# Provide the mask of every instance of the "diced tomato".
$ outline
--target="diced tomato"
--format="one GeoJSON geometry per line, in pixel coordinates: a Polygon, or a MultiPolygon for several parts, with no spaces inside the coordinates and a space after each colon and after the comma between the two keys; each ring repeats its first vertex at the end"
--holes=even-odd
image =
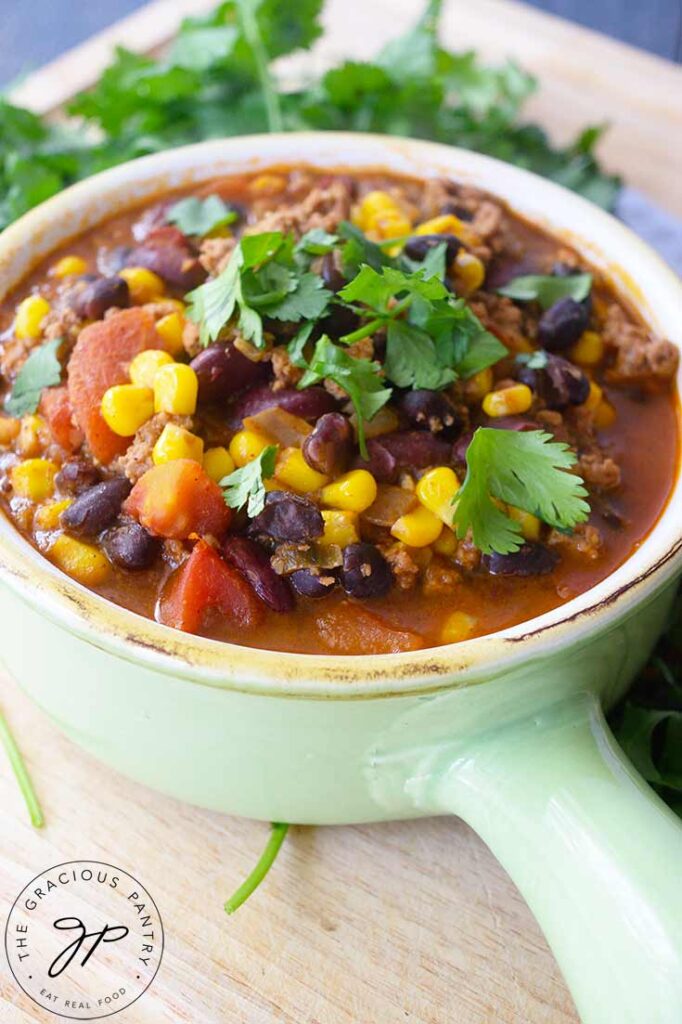
{"type": "Polygon", "coordinates": [[[379,654],[418,650],[424,647],[424,639],[417,633],[390,625],[378,616],[362,606],[349,601],[344,601],[334,608],[323,611],[317,619],[317,629],[320,637],[331,651],[344,654],[379,654]]]}
{"type": "Polygon", "coordinates": [[[159,337],[156,331],[153,316],[143,309],[137,307],[119,311],[107,319],[87,326],[80,333],[68,364],[68,393],[76,423],[83,431],[93,455],[98,462],[106,464],[126,450],[131,440],[119,436],[110,429],[102,417],[100,409],[101,400],[107,388],[128,382],[128,366],[135,355],[147,348],[159,348],[159,337]]]}
{"type": "Polygon", "coordinates": [[[198,632],[205,621],[206,613],[211,609],[216,610],[232,623],[243,628],[253,627],[259,623],[263,617],[264,607],[251,588],[238,571],[227,564],[212,547],[203,541],[198,541],[189,558],[174,574],[167,585],[159,603],[158,617],[163,624],[192,633],[198,632]]]}
{"type": "Polygon", "coordinates": [[[70,454],[74,452],[82,445],[84,438],[83,431],[74,423],[73,410],[66,385],[44,389],[41,396],[39,411],[45,418],[55,442],[70,454]]]}
{"type": "Polygon", "coordinates": [[[198,463],[189,459],[177,459],[151,468],[137,481],[124,506],[125,510],[154,535],[174,539],[186,539],[192,534],[204,535],[209,534],[219,538],[227,531],[231,520],[231,511],[225,503],[222,492],[218,484],[211,480],[198,463]]]}

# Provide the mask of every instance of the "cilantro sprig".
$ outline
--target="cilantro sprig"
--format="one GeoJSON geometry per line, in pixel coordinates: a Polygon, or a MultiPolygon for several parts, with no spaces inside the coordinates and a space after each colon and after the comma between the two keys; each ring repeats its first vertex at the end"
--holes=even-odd
{"type": "Polygon", "coordinates": [[[172,205],[165,214],[167,222],[175,225],[186,235],[190,236],[203,237],[228,226],[238,220],[238,212],[217,195],[213,194],[202,199],[194,196],[190,196],[179,201],[172,205]]]}
{"type": "Polygon", "coordinates": [[[543,309],[547,309],[561,299],[569,297],[577,301],[582,301],[589,295],[592,285],[592,275],[586,272],[563,277],[551,275],[524,275],[516,277],[503,286],[497,289],[499,294],[520,301],[538,301],[543,309]]]}
{"type": "Polygon", "coordinates": [[[549,525],[566,531],[588,518],[589,506],[585,500],[587,492],[580,477],[569,471],[576,465],[576,457],[566,444],[552,440],[551,435],[540,431],[519,432],[478,427],[467,450],[467,471],[464,483],[457,493],[454,504],[453,524],[459,537],[464,537],[470,529],[474,544],[484,553],[508,554],[518,550],[523,542],[520,525],[499,508],[493,499],[515,506],[535,515],[549,525]]]}
{"type": "Polygon", "coordinates": [[[269,445],[255,459],[231,473],[220,481],[225,501],[228,506],[238,510],[246,506],[247,513],[250,518],[254,518],[263,510],[266,495],[264,480],[272,477],[274,473],[277,451],[277,445],[269,445]]]}
{"type": "Polygon", "coordinates": [[[5,409],[10,415],[18,417],[35,412],[38,407],[43,389],[60,384],[62,369],[57,354],[63,339],[59,338],[46,342],[31,352],[17,374],[12,390],[5,403],[5,409]]]}

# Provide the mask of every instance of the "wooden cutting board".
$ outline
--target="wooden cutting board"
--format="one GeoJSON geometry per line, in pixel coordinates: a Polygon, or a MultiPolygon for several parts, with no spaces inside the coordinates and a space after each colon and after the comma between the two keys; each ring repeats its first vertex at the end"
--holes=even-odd
{"type": "MultiPolygon", "coordinates": [[[[164,920],[167,941],[161,971],[143,999],[114,1018],[122,1024],[526,1024],[576,1024],[577,1016],[556,964],[522,898],[481,841],[460,821],[443,819],[344,828],[292,829],[270,878],[249,904],[228,920],[221,908],[224,899],[249,871],[268,834],[263,825],[194,809],[160,796],[109,771],[71,745],[7,678],[0,679],[0,703],[25,753],[46,814],[46,828],[32,830],[6,760],[0,756],[0,924],[23,885],[44,868],[73,859],[100,859],[129,871],[151,890],[164,920]]],[[[682,72],[674,66],[518,4],[495,0],[453,0],[446,4],[443,35],[452,47],[474,47],[491,60],[511,55],[542,77],[543,89],[529,111],[562,139],[591,119],[611,120],[614,125],[603,148],[609,164],[670,209],[682,212],[678,175],[682,159],[682,72]]],[[[158,0],[26,80],[14,98],[44,112],[55,112],[66,99],[96,79],[116,43],[150,52],[170,38],[181,15],[213,6],[205,0],[158,0]]],[[[340,55],[369,56],[391,35],[405,28],[421,9],[418,0],[330,0],[325,18],[329,34],[313,58],[319,68],[340,55]]],[[[2,956],[0,976],[0,1023],[54,1022],[17,989],[2,956]]]]}

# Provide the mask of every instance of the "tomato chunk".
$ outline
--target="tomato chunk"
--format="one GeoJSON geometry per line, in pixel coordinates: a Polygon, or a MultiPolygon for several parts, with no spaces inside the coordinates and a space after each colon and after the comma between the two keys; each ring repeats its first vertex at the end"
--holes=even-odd
{"type": "Polygon", "coordinates": [[[67,387],[63,385],[44,389],[41,396],[39,411],[45,418],[55,442],[67,452],[72,453],[80,447],[84,439],[83,433],[74,421],[73,410],[69,397],[67,387]]]}
{"type": "Polygon", "coordinates": [[[263,617],[264,607],[251,588],[238,571],[227,564],[210,545],[203,541],[198,541],[189,558],[174,574],[167,585],[159,603],[158,618],[163,624],[192,633],[198,632],[205,621],[206,613],[212,609],[219,612],[232,623],[243,628],[253,627],[259,623],[263,617]]]}
{"type": "Polygon", "coordinates": [[[231,511],[225,503],[222,492],[218,484],[211,480],[198,463],[189,459],[178,459],[152,467],[136,482],[123,508],[154,535],[174,539],[186,539],[192,534],[222,536],[228,529],[231,519],[231,511]]]}
{"type": "Polygon", "coordinates": [[[128,367],[133,357],[146,348],[160,348],[160,338],[156,331],[153,317],[146,310],[137,307],[119,311],[107,319],[87,326],[80,333],[68,364],[68,393],[76,423],[82,429],[94,458],[105,465],[124,452],[131,439],[118,436],[106,424],[100,412],[101,399],[108,388],[128,382],[128,367]]]}
{"type": "Polygon", "coordinates": [[[424,647],[424,638],[417,633],[391,625],[372,612],[362,606],[349,601],[343,601],[335,608],[323,611],[317,619],[316,623],[319,636],[331,651],[341,654],[377,654],[419,650],[424,647]]]}

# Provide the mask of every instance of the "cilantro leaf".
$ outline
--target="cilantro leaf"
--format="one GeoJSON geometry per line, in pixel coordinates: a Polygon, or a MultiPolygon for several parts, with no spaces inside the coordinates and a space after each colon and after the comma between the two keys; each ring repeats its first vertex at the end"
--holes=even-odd
{"type": "Polygon", "coordinates": [[[339,241],[339,236],[334,234],[329,233],[320,228],[313,228],[302,235],[295,247],[295,254],[303,253],[312,256],[323,255],[333,250],[339,241]]]}
{"type": "Polygon", "coordinates": [[[364,423],[372,419],[391,397],[392,389],[386,388],[380,375],[381,367],[377,362],[366,359],[354,358],[344,349],[334,344],[327,335],[323,335],[317,342],[307,370],[298,385],[301,390],[329,378],[347,393],[355,410],[358,423],[358,438],[360,450],[364,458],[368,457],[365,436],[364,423]]]}
{"type": "Polygon", "coordinates": [[[263,480],[272,477],[274,473],[277,451],[277,445],[269,445],[255,459],[220,480],[220,485],[223,489],[223,495],[226,503],[230,508],[241,509],[246,505],[248,516],[252,518],[259,514],[264,507],[266,493],[263,480]]]}
{"type": "Polygon", "coordinates": [[[275,257],[281,250],[285,242],[285,236],[280,230],[256,234],[244,235],[240,242],[240,247],[244,269],[249,269],[259,266],[275,257]]]}
{"type": "Polygon", "coordinates": [[[56,354],[63,340],[59,338],[47,342],[32,351],[18,372],[12,390],[5,403],[5,409],[10,415],[18,417],[35,412],[40,401],[42,389],[60,384],[62,368],[56,354]]]}
{"type": "Polygon", "coordinates": [[[553,441],[550,435],[540,431],[519,432],[478,427],[467,451],[467,472],[465,480],[456,497],[453,521],[458,537],[463,537],[470,528],[474,542],[486,555],[494,551],[503,554],[518,550],[523,542],[519,524],[498,508],[492,498],[511,504],[535,515],[547,524],[560,529],[570,529],[587,518],[590,508],[584,499],[587,493],[580,477],[568,471],[576,464],[576,457],[565,444],[553,441]]]}
{"type": "Polygon", "coordinates": [[[453,382],[457,376],[452,368],[442,365],[438,360],[434,342],[425,331],[402,320],[395,320],[388,323],[386,355],[384,362],[384,370],[387,378],[400,387],[405,388],[411,387],[421,389],[438,390],[453,382]]]}
{"type": "Polygon", "coordinates": [[[225,203],[219,195],[210,195],[203,199],[192,196],[182,199],[169,208],[166,214],[166,220],[170,223],[175,224],[184,235],[203,237],[238,220],[238,212],[225,203]]]}
{"type": "Polygon", "coordinates": [[[589,295],[592,285],[592,275],[588,273],[582,273],[562,277],[547,275],[525,275],[517,277],[510,281],[504,286],[497,289],[499,294],[520,301],[537,300],[544,310],[563,298],[569,297],[577,301],[581,301],[589,295]]]}
{"type": "Polygon", "coordinates": [[[433,277],[426,278],[423,269],[412,273],[407,273],[394,267],[386,266],[379,272],[370,266],[364,265],[353,280],[348,283],[338,294],[347,303],[360,303],[381,316],[396,316],[395,308],[391,309],[389,303],[399,296],[410,299],[421,298],[430,301],[446,298],[449,293],[442,282],[433,277]]]}
{"type": "Polygon", "coordinates": [[[287,349],[292,364],[297,367],[303,369],[307,369],[308,365],[304,355],[304,350],[315,326],[315,322],[309,321],[300,328],[288,344],[287,349]]]}
{"type": "Polygon", "coordinates": [[[338,230],[339,237],[345,241],[342,247],[342,262],[345,275],[349,277],[357,274],[364,263],[378,272],[383,266],[391,265],[392,261],[379,245],[367,238],[360,229],[350,222],[344,221],[339,225],[338,230]]]}
{"type": "Polygon", "coordinates": [[[325,311],[329,301],[332,297],[332,293],[325,288],[321,277],[313,273],[305,272],[298,277],[294,288],[276,304],[268,307],[266,312],[268,317],[284,321],[297,322],[301,320],[315,320],[321,317],[325,311]]]}
{"type": "Polygon", "coordinates": [[[423,316],[412,317],[434,338],[437,356],[441,364],[453,368],[458,378],[467,379],[508,355],[508,350],[499,339],[485,328],[464,300],[449,298],[447,302],[436,303],[431,309],[426,309],[423,316]]]}
{"type": "Polygon", "coordinates": [[[243,261],[242,248],[240,244],[234,251],[227,265],[218,276],[205,283],[186,295],[188,306],[186,316],[200,326],[200,343],[205,346],[219,337],[221,331],[232,317],[238,303],[245,305],[241,289],[241,272],[243,261]]]}

